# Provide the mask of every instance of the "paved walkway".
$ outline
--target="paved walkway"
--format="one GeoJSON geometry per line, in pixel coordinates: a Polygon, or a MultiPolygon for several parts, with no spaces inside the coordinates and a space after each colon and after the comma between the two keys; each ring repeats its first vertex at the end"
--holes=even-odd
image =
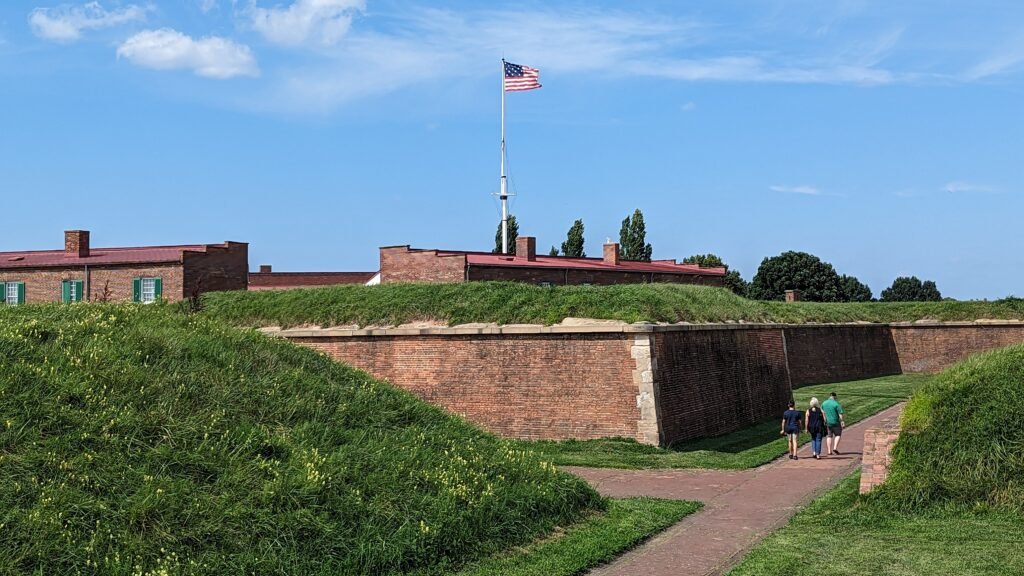
{"type": "Polygon", "coordinates": [[[605,495],[615,497],[645,496],[703,501],[704,508],[612,563],[589,572],[595,576],[717,575],[727,570],[766,535],[785,524],[797,510],[853,472],[860,465],[864,430],[901,412],[901,403],[850,427],[845,431],[840,447],[842,454],[815,460],[810,457],[810,443],[802,447],[799,461],[792,461],[784,456],[757,469],[736,471],[690,470],[627,470],[568,467],[564,469],[584,478],[605,495]]]}

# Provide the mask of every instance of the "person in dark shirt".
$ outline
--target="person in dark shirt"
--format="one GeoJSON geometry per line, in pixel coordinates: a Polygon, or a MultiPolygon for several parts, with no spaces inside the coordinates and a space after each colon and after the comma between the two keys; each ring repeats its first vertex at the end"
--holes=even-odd
{"type": "Polygon", "coordinates": [[[805,431],[811,435],[812,454],[815,459],[820,459],[821,450],[823,437],[827,434],[827,427],[824,413],[821,408],[817,398],[813,397],[810,401],[810,406],[805,415],[805,431]]]}
{"type": "Polygon", "coordinates": [[[787,435],[789,443],[789,458],[794,460],[798,459],[797,453],[799,442],[799,435],[803,427],[804,412],[795,409],[795,404],[792,400],[788,405],[789,408],[785,412],[782,420],[780,434],[787,435]]]}

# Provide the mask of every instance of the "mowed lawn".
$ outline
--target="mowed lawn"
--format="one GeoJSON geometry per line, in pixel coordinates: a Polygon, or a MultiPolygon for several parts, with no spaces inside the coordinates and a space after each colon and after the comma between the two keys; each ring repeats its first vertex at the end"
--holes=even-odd
{"type": "MultiPolygon", "coordinates": [[[[771,461],[787,451],[786,439],[779,434],[781,414],[777,417],[723,436],[678,444],[666,449],[640,444],[630,439],[614,438],[585,441],[523,441],[526,446],[561,466],[570,465],[615,468],[693,468],[744,469],[756,467],[771,461]]],[[[925,375],[898,375],[873,379],[800,387],[793,392],[799,409],[806,409],[812,396],[824,401],[832,391],[836,392],[843,407],[847,425],[858,422],[897,403],[907,400],[915,389],[932,377],[925,375]]],[[[801,442],[809,442],[809,435],[803,434],[801,442]]]]}
{"type": "Polygon", "coordinates": [[[1024,554],[1020,551],[1024,540],[1024,517],[1009,513],[938,509],[908,513],[899,513],[877,503],[863,503],[857,496],[860,473],[856,473],[800,513],[785,527],[762,542],[728,575],[733,576],[759,576],[805,574],[826,574],[830,576],[922,576],[945,575],[968,576],[1024,575],[1024,554]]]}

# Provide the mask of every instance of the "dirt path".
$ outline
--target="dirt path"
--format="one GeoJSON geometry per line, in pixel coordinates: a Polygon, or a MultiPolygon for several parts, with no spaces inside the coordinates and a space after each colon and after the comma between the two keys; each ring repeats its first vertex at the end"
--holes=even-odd
{"type": "Polygon", "coordinates": [[[784,456],[757,469],[737,471],[675,470],[625,470],[567,467],[566,470],[583,477],[603,494],[614,497],[645,496],[703,501],[705,508],[665,531],[641,547],[626,554],[610,564],[591,571],[590,575],[603,576],[715,575],[723,573],[765,536],[785,523],[797,510],[853,472],[861,464],[864,430],[902,411],[901,403],[846,429],[840,448],[842,455],[815,460],[810,457],[810,444],[801,449],[799,461],[792,461],[784,456]]]}

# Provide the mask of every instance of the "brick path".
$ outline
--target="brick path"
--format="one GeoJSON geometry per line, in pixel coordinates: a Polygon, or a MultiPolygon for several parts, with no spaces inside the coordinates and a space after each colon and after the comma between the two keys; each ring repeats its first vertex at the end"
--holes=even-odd
{"type": "Polygon", "coordinates": [[[792,461],[784,456],[757,469],[736,471],[688,470],[627,470],[566,467],[566,470],[583,477],[604,495],[615,497],[645,496],[703,501],[704,508],[610,564],[591,571],[592,576],[714,575],[723,573],[765,536],[785,524],[797,510],[853,472],[860,464],[865,430],[902,411],[901,403],[850,427],[845,431],[840,448],[842,455],[815,460],[810,457],[810,443],[800,450],[800,460],[792,461]]]}

